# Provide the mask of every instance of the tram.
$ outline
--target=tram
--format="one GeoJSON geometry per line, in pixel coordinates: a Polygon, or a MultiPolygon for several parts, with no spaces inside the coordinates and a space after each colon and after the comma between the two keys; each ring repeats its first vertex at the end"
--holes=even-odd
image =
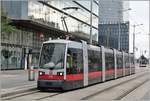
{"type": "Polygon", "coordinates": [[[97,83],[104,82],[110,80],[119,78],[125,76],[130,75],[135,73],[135,69],[133,55],[114,49],[105,48],[104,46],[99,46],[89,45],[84,41],[78,42],[67,40],[57,39],[59,40],[50,40],[43,43],[40,54],[39,65],[39,71],[38,76],[37,87],[39,90],[46,89],[54,89],[69,90],[88,86],[97,83]]]}

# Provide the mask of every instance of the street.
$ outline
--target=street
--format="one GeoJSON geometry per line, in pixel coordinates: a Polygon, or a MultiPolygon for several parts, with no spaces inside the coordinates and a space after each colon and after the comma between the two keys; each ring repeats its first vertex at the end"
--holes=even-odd
{"type": "MultiPolygon", "coordinates": [[[[20,100],[22,101],[27,100],[33,100],[48,101],[46,100],[53,101],[65,101],[84,100],[124,100],[122,101],[129,100],[149,100],[149,89],[147,89],[149,85],[148,74],[149,76],[148,69],[146,68],[138,68],[140,69],[136,70],[137,73],[133,75],[121,78],[115,80],[107,81],[108,82],[98,84],[84,88],[79,89],[66,92],[50,91],[46,91],[42,92],[38,90],[32,90],[26,91],[21,93],[8,96],[7,96],[1,99],[5,100],[9,100],[13,101],[20,100]],[[115,94],[114,92],[115,90],[115,94]]],[[[37,81],[28,81],[27,76],[27,72],[21,71],[18,73],[14,73],[17,71],[12,71],[14,72],[7,72],[10,74],[6,76],[6,72],[4,73],[4,71],[2,77],[8,80],[4,80],[3,78],[3,90],[7,88],[13,88],[17,86],[28,85],[36,84],[34,83],[37,81]],[[20,76],[18,75],[23,74],[20,79],[19,78],[20,76]],[[15,84],[9,83],[13,81],[13,82],[15,84]],[[17,81],[14,80],[19,80],[17,81]]],[[[36,85],[33,86],[36,87],[36,85]]]]}

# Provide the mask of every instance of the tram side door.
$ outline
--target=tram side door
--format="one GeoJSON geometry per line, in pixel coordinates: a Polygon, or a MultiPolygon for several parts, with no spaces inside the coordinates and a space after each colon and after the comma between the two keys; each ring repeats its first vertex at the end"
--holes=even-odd
{"type": "Polygon", "coordinates": [[[82,85],[87,86],[88,84],[88,58],[87,47],[87,43],[84,41],[82,41],[83,55],[83,77],[84,75],[83,82],[84,84],[82,85]]]}

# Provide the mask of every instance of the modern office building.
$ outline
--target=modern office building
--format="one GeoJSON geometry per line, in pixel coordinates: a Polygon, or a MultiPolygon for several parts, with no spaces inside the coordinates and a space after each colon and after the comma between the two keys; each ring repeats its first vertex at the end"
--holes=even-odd
{"type": "MultiPolygon", "coordinates": [[[[99,24],[99,30],[100,28],[99,33],[99,44],[107,47],[118,49],[118,43],[119,35],[118,37],[119,33],[119,29],[118,31],[119,25],[118,23],[114,24],[109,24],[109,23],[107,24],[99,24]]],[[[121,23],[120,26],[120,50],[125,50],[123,51],[129,52],[129,22],[125,22],[127,23],[121,23]]]]}
{"type": "Polygon", "coordinates": [[[128,3],[127,1],[119,0],[100,0],[99,3],[100,3],[99,12],[99,37],[98,41],[100,45],[104,45],[104,46],[118,49],[118,45],[119,35],[120,33],[120,49],[128,52],[129,50],[129,29],[128,14],[128,10],[129,8],[128,3]]]}
{"type": "MultiPolygon", "coordinates": [[[[2,6],[2,10],[12,21],[12,25],[16,26],[17,29],[16,32],[8,33],[4,31],[2,32],[1,37],[1,69],[22,69],[27,68],[27,61],[29,50],[32,50],[32,64],[30,65],[37,65],[38,63],[38,59],[39,55],[40,47],[43,41],[45,41],[49,39],[49,37],[54,38],[66,38],[66,36],[70,36],[72,40],[73,39],[82,39],[89,40],[90,28],[90,16],[91,12],[90,11],[91,3],[90,0],[88,1],[77,0],[73,1],[69,0],[43,0],[39,1],[33,0],[2,0],[1,2],[2,6]]],[[[92,21],[92,28],[93,40],[97,41],[98,39],[98,5],[97,0],[95,0],[92,4],[93,4],[92,21]]]]}

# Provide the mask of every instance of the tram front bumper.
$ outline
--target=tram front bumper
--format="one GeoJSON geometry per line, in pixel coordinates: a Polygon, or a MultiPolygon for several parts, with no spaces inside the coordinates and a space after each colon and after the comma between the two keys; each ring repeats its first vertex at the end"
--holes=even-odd
{"type": "Polygon", "coordinates": [[[38,88],[44,88],[57,89],[62,89],[64,85],[64,80],[38,80],[37,83],[38,88]]]}

